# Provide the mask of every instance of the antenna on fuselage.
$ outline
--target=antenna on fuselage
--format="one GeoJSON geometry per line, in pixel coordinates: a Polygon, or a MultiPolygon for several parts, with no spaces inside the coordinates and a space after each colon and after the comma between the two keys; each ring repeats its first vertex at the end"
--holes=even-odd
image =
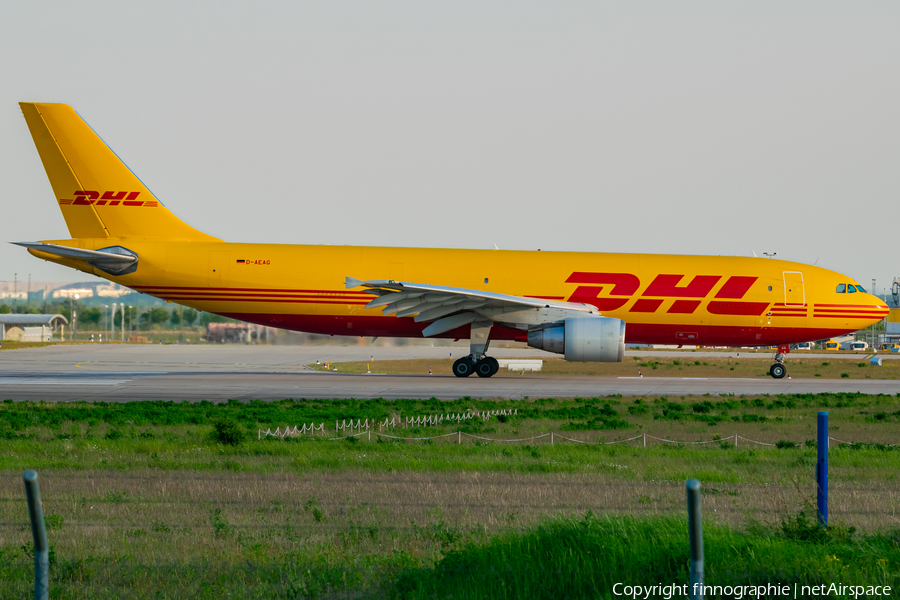
{"type": "Polygon", "coordinates": [[[756,253],[754,252],[756,251],[751,250],[751,253],[753,257],[758,257],[756,253]]]}

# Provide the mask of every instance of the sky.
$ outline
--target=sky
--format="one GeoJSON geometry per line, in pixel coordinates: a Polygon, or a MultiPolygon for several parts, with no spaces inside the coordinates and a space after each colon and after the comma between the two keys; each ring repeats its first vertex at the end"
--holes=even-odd
{"type": "MultiPolygon", "coordinates": [[[[4,0],[0,5],[0,227],[8,242],[69,237],[17,101],[63,102],[72,105],[168,208],[191,225],[227,241],[325,244],[562,250],[748,256],[754,251],[837,270],[869,286],[875,277],[879,292],[900,274],[897,227],[900,199],[900,2],[605,2],[466,1],[442,2],[105,2],[85,0],[75,3],[4,0]]],[[[0,243],[0,280],[73,281],[89,277],[32,257],[22,248],[0,243]]]]}

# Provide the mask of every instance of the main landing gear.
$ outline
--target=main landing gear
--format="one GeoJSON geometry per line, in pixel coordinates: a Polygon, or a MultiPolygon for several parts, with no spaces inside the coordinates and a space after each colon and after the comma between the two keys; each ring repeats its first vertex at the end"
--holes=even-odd
{"type": "Polygon", "coordinates": [[[495,358],[487,356],[477,359],[471,355],[469,355],[454,362],[452,369],[454,374],[458,377],[467,377],[474,372],[480,377],[491,377],[499,371],[499,363],[495,358]]]}
{"type": "Polygon", "coordinates": [[[786,368],[784,364],[785,355],[789,353],[790,348],[789,345],[779,345],[778,350],[775,356],[775,363],[770,367],[769,374],[775,379],[783,379],[787,374],[786,368]]]}
{"type": "Polygon", "coordinates": [[[471,324],[470,354],[453,362],[452,371],[456,377],[467,377],[474,372],[480,377],[491,377],[499,371],[499,362],[494,358],[486,355],[490,340],[490,331],[493,324],[489,321],[477,321],[471,324]]]}

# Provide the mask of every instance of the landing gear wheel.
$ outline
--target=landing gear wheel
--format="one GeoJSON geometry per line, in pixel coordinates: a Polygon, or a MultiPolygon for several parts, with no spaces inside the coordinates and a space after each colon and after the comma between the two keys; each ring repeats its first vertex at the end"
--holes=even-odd
{"type": "Polygon", "coordinates": [[[454,362],[452,369],[454,376],[466,378],[473,373],[474,368],[474,364],[470,357],[464,357],[454,362]]]}
{"type": "Polygon", "coordinates": [[[499,371],[499,364],[497,360],[491,357],[484,357],[475,364],[475,372],[480,377],[491,377],[499,371]]]}
{"type": "Polygon", "coordinates": [[[780,363],[774,363],[770,368],[769,374],[775,379],[783,379],[786,375],[786,369],[784,365],[780,363]]]}
{"type": "Polygon", "coordinates": [[[499,362],[495,358],[491,357],[485,357],[484,361],[490,361],[490,362],[492,366],[491,376],[495,375],[499,370],[500,368],[499,362]]]}

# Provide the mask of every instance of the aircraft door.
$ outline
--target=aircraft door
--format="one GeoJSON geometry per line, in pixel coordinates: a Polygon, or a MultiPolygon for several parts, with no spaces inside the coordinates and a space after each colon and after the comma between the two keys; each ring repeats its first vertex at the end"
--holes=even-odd
{"type": "Polygon", "coordinates": [[[803,276],[801,272],[787,272],[783,272],[784,288],[784,302],[785,306],[805,306],[806,304],[803,276]]]}

